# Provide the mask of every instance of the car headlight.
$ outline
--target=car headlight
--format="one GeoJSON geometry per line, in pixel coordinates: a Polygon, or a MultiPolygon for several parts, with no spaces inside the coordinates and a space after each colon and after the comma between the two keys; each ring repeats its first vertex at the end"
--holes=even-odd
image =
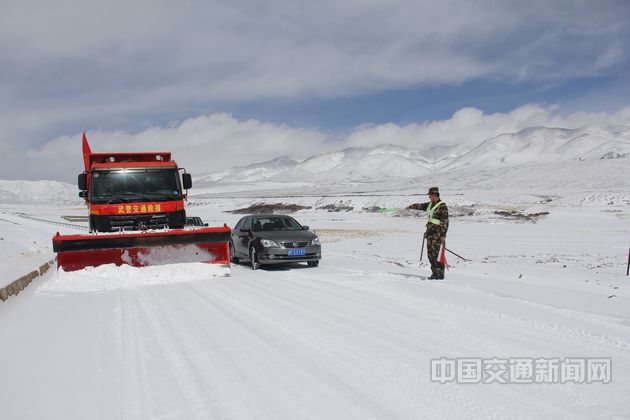
{"type": "Polygon", "coordinates": [[[266,239],[262,239],[261,242],[262,246],[265,247],[279,247],[279,246],[275,241],[266,239]]]}
{"type": "Polygon", "coordinates": [[[318,237],[317,236],[315,237],[311,240],[311,245],[320,245],[320,241],[318,237]]]}

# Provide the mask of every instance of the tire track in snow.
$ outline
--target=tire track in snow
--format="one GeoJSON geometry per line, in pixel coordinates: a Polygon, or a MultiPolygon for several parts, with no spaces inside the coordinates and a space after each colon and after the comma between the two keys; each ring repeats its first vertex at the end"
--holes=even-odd
{"type": "MultiPolygon", "coordinates": [[[[247,281],[249,285],[257,287],[257,293],[253,302],[272,300],[274,308],[286,308],[275,316],[276,322],[282,322],[291,334],[305,341],[306,346],[316,347],[318,352],[339,358],[343,355],[343,360],[361,371],[368,372],[373,382],[380,385],[383,394],[396,398],[399,404],[413,402],[412,412],[417,413],[419,408],[428,403],[434,418],[465,418],[473,413],[477,416],[495,415],[499,412],[506,416],[509,414],[500,408],[490,408],[492,404],[484,404],[482,395],[471,396],[454,386],[446,385],[452,393],[450,400],[456,402],[450,407],[435,403],[443,393],[440,384],[429,383],[428,362],[420,364],[421,353],[407,349],[410,344],[391,343],[381,338],[381,331],[369,331],[369,325],[358,324],[368,332],[361,331],[362,342],[358,342],[348,339],[347,323],[345,319],[338,323],[329,322],[308,309],[313,306],[312,302],[295,302],[288,304],[284,296],[278,296],[274,293],[283,290],[290,290],[289,294],[297,295],[291,291],[291,284],[283,283],[281,288],[272,287],[268,284],[262,285],[263,289],[259,289],[260,279],[247,281]],[[390,356],[401,352],[412,362],[405,362],[390,356]],[[299,314],[304,315],[292,321],[281,314],[299,314]],[[310,339],[306,338],[305,326],[310,327],[313,333],[310,339]],[[305,315],[312,318],[312,322],[306,322],[305,315]],[[335,331],[335,326],[342,326],[342,331],[335,331]],[[265,293],[264,287],[274,291],[265,293]],[[437,398],[426,398],[432,394],[437,398]]],[[[425,406],[424,417],[430,417],[425,406]]],[[[348,308],[351,313],[356,308],[348,308]]],[[[415,419],[416,413],[410,416],[415,419]]]]}
{"type": "Polygon", "coordinates": [[[141,294],[135,291],[124,292],[123,306],[129,306],[129,310],[124,311],[123,323],[130,323],[131,327],[123,328],[123,384],[124,418],[151,418],[156,416],[170,416],[192,418],[208,418],[207,410],[213,405],[204,393],[196,375],[196,369],[181,351],[177,342],[173,340],[174,330],[162,314],[161,307],[155,299],[155,287],[144,287],[141,294]],[[172,404],[174,400],[187,402],[185,404],[172,404]],[[124,391],[127,387],[131,390],[130,395],[124,391]]]}
{"type": "Polygon", "coordinates": [[[122,419],[147,418],[151,416],[147,409],[151,393],[146,379],[150,377],[146,364],[147,356],[147,345],[143,330],[138,328],[138,323],[142,316],[132,292],[119,292],[119,307],[115,309],[119,314],[119,330],[115,337],[119,337],[120,377],[120,410],[122,419]]]}
{"type": "MultiPolygon", "coordinates": [[[[539,398],[549,394],[544,389],[530,390],[537,396],[533,397],[524,396],[522,392],[517,388],[513,387],[502,387],[497,392],[506,396],[513,400],[519,400],[523,401],[523,407],[528,407],[537,406],[541,413],[547,413],[554,412],[555,417],[562,417],[569,418],[575,416],[576,412],[560,408],[556,408],[555,404],[542,402],[547,398],[539,398]]],[[[573,400],[576,402],[583,401],[588,398],[588,389],[584,388],[578,388],[572,389],[568,386],[562,389],[568,400],[573,400]]],[[[495,331],[495,325],[491,328],[484,328],[479,321],[472,326],[473,333],[466,334],[458,336],[456,344],[462,341],[467,343],[470,337],[480,342],[478,332],[486,330],[495,331]]],[[[505,355],[505,349],[511,347],[505,345],[506,333],[502,335],[495,334],[496,339],[492,339],[488,342],[495,348],[497,356],[505,355]]],[[[533,340],[521,339],[522,343],[517,341],[509,351],[513,354],[522,355],[524,348],[531,348],[533,344],[540,340],[533,340]]],[[[513,343],[518,339],[523,330],[514,329],[512,324],[510,323],[513,319],[509,317],[500,321],[509,321],[505,329],[508,336],[512,336],[509,341],[513,343]]],[[[462,332],[466,332],[467,326],[470,322],[470,313],[466,312],[466,316],[456,320],[452,320],[448,323],[459,327],[462,332]]],[[[289,283],[293,286],[297,285],[304,286],[299,282],[292,282],[286,281],[271,288],[276,293],[281,293],[289,288],[289,283]]],[[[292,289],[288,293],[290,297],[297,295],[292,289]]],[[[540,356],[533,349],[531,355],[540,356]]],[[[469,351],[462,355],[471,356],[469,351]]],[[[537,324],[531,324],[535,327],[541,327],[537,324]]],[[[260,287],[267,287],[271,285],[264,285],[260,287]]],[[[563,352],[568,351],[563,348],[563,352]]],[[[256,283],[262,283],[257,280],[256,283]]],[[[574,346],[569,348],[573,350],[574,346]]],[[[476,317],[472,319],[480,319],[476,317]]]]}
{"type": "MultiPolygon", "coordinates": [[[[579,328],[567,327],[556,323],[536,321],[520,316],[516,316],[501,312],[476,308],[468,304],[460,304],[423,296],[418,294],[410,295],[408,289],[398,293],[392,293],[391,288],[389,292],[401,303],[414,307],[419,304],[440,307],[448,306],[449,310],[463,313],[461,320],[465,321],[481,317],[487,319],[500,319],[517,325],[521,328],[525,326],[537,330],[533,337],[540,337],[539,332],[544,332],[549,340],[575,347],[587,345],[592,347],[592,351],[607,351],[614,350],[616,355],[627,355],[630,351],[630,339],[595,333],[579,328]],[[564,342],[560,341],[560,334],[564,338],[564,342]],[[583,338],[587,338],[586,342],[583,338]]],[[[491,295],[471,288],[469,292],[461,289],[468,289],[455,285],[446,285],[440,282],[438,287],[458,288],[458,292],[472,295],[468,301],[475,302],[474,295],[492,296],[491,295]]],[[[371,282],[354,282],[352,290],[372,293],[365,287],[360,288],[371,282]]],[[[345,269],[341,269],[346,272],[359,272],[361,276],[369,277],[374,275],[378,276],[382,273],[345,269]]],[[[553,311],[558,308],[539,305],[540,309],[553,311]]],[[[530,301],[517,302],[523,305],[531,305],[530,301]]],[[[383,289],[377,289],[378,296],[382,297],[383,289]]],[[[317,279],[318,282],[333,283],[326,280],[317,279]]],[[[561,311],[562,316],[571,316],[561,311]]],[[[521,344],[527,344],[524,338],[521,344]]],[[[388,282],[392,283],[391,277],[388,282]]]]}
{"type": "MultiPolygon", "coordinates": [[[[276,367],[282,367],[282,372],[275,369],[276,381],[280,377],[280,382],[284,383],[287,393],[296,393],[295,383],[307,382],[312,383],[311,390],[318,389],[318,393],[325,393],[328,404],[334,403],[339,407],[336,415],[334,410],[329,413],[334,418],[345,418],[340,412],[347,412],[354,418],[409,418],[396,413],[400,408],[386,404],[376,404],[375,400],[382,400],[376,395],[365,396],[365,392],[372,392],[364,384],[368,377],[363,380],[351,380],[365,375],[364,373],[344,364],[335,366],[339,371],[331,372],[330,363],[331,359],[304,347],[299,335],[288,334],[282,323],[271,321],[267,315],[262,315],[244,303],[237,297],[231,299],[222,288],[220,292],[213,288],[201,288],[197,282],[194,292],[190,293],[190,298],[213,302],[221,308],[224,314],[234,318],[233,320],[237,327],[249,331],[260,347],[260,351],[266,355],[276,367]],[[293,350],[288,352],[285,346],[293,350]]],[[[243,291],[242,285],[238,285],[240,297],[243,291]]],[[[314,403],[301,399],[304,404],[314,403]]]]}

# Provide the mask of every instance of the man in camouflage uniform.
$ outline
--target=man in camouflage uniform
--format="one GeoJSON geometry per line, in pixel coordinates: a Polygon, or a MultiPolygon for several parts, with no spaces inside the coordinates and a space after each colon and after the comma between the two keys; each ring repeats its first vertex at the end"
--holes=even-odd
{"type": "Polygon", "coordinates": [[[448,209],[446,204],[440,198],[439,189],[436,187],[430,187],[428,194],[430,202],[414,204],[408,207],[408,209],[427,211],[427,220],[425,236],[427,243],[427,253],[429,261],[431,265],[432,274],[428,279],[444,279],[444,264],[438,261],[440,248],[445,243],[445,239],[449,224],[448,217],[448,209]]]}

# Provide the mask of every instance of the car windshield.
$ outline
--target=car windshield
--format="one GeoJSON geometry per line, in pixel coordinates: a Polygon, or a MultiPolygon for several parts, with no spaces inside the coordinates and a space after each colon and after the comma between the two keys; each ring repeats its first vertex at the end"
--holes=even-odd
{"type": "Polygon", "coordinates": [[[302,230],[302,226],[298,222],[293,219],[289,217],[263,217],[259,218],[256,218],[253,220],[252,231],[275,231],[298,230],[302,230]]]}
{"type": "Polygon", "coordinates": [[[93,171],[91,185],[91,198],[93,203],[114,203],[129,202],[182,200],[182,195],[178,172],[174,169],[161,169],[157,170],[113,171],[93,171]]]}

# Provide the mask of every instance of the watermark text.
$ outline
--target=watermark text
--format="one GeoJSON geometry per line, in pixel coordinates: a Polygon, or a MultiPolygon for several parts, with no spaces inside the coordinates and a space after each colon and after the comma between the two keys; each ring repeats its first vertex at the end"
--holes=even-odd
{"type": "Polygon", "coordinates": [[[431,381],[442,383],[454,382],[460,384],[558,384],[573,383],[577,384],[610,383],[612,379],[612,362],[610,358],[531,358],[523,357],[501,358],[447,358],[431,359],[431,381]]]}

